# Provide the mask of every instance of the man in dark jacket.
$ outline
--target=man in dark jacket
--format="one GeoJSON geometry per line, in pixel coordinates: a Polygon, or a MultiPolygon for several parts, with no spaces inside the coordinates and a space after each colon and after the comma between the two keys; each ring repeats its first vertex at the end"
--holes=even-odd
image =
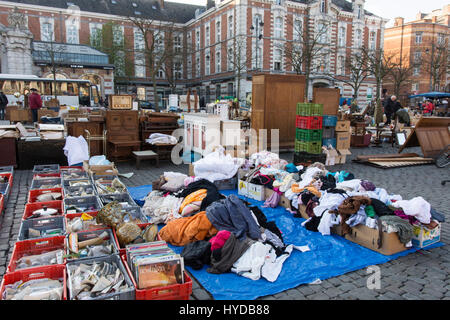
{"type": "Polygon", "coordinates": [[[31,93],[28,98],[29,100],[29,105],[32,112],[33,122],[38,122],[38,109],[42,108],[42,101],[41,96],[37,93],[37,89],[32,88],[31,91],[31,93]]]}
{"type": "Polygon", "coordinates": [[[5,116],[5,109],[9,102],[5,94],[1,91],[0,92],[0,120],[4,120],[5,116]]]}
{"type": "Polygon", "coordinates": [[[394,118],[396,113],[401,107],[401,104],[397,101],[397,97],[394,95],[390,97],[392,98],[387,99],[384,106],[384,111],[386,115],[387,119],[385,125],[390,125],[391,123],[391,119],[394,115],[394,118]]]}

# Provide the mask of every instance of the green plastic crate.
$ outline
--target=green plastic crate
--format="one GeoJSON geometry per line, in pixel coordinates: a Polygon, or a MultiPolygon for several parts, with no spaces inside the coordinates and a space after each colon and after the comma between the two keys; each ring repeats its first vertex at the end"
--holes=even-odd
{"type": "Polygon", "coordinates": [[[321,154],[322,152],[322,141],[308,141],[310,142],[300,141],[296,140],[295,145],[295,152],[306,152],[312,154],[321,154]]]}
{"type": "Polygon", "coordinates": [[[297,106],[297,115],[302,116],[322,116],[323,114],[323,104],[303,103],[298,103],[297,106]]]}
{"type": "Polygon", "coordinates": [[[321,129],[319,130],[302,129],[296,128],[296,139],[299,141],[307,141],[305,142],[314,141],[321,141],[322,139],[323,133],[321,129]]]}

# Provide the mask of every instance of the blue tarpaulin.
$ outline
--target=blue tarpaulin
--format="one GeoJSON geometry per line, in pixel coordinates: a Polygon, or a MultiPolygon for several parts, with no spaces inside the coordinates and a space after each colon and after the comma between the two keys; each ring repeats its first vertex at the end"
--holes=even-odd
{"type": "MultiPolygon", "coordinates": [[[[291,213],[280,206],[276,208],[261,208],[269,221],[275,221],[283,235],[283,239],[286,244],[292,244],[300,246],[308,245],[311,250],[307,252],[293,251],[291,255],[284,263],[283,268],[276,282],[270,282],[262,278],[256,281],[251,280],[233,273],[217,274],[211,274],[206,271],[207,265],[200,270],[194,270],[188,266],[187,269],[194,278],[217,300],[252,300],[262,296],[271,295],[296,287],[302,284],[308,284],[318,279],[323,280],[373,265],[382,264],[397,258],[418,251],[414,248],[391,256],[386,256],[361,246],[336,235],[328,236],[323,236],[319,233],[306,230],[301,224],[305,220],[300,218],[294,218],[291,213]]],[[[151,185],[133,188],[128,188],[133,200],[142,200],[142,194],[151,192],[151,185]]],[[[261,206],[262,202],[246,198],[244,199],[252,204],[261,206]]],[[[170,246],[176,253],[181,253],[183,247],[170,246]]],[[[426,247],[428,249],[444,245],[443,242],[426,247]]],[[[221,191],[227,196],[238,191],[221,191]]]]}

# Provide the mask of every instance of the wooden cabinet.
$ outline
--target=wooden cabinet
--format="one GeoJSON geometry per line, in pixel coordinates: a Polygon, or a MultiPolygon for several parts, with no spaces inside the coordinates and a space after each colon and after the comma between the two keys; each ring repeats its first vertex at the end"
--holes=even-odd
{"type": "Polygon", "coordinates": [[[319,104],[323,104],[323,115],[336,115],[338,114],[340,95],[340,90],[336,88],[313,88],[313,103],[319,104]]]}
{"type": "Polygon", "coordinates": [[[130,110],[110,110],[106,112],[106,124],[108,148],[108,155],[116,160],[121,159],[129,159],[133,150],[140,150],[139,127],[138,111],[130,110]]]}
{"type": "MultiPolygon", "coordinates": [[[[102,136],[104,129],[104,121],[93,121],[85,122],[79,121],[81,122],[75,121],[77,122],[66,122],[67,134],[71,136],[78,137],[81,135],[87,140],[87,135],[85,131],[86,130],[90,131],[91,136],[102,136]]],[[[90,156],[100,155],[104,155],[103,148],[103,141],[91,141],[90,146],[90,156]]]]}
{"type": "Polygon", "coordinates": [[[267,146],[271,145],[271,129],[279,129],[279,143],[280,148],[293,148],[295,140],[296,114],[297,103],[304,102],[305,84],[305,76],[297,75],[281,75],[259,74],[253,76],[252,87],[252,104],[251,127],[256,130],[259,136],[259,129],[267,129],[267,146]]]}
{"type": "Polygon", "coordinates": [[[17,167],[17,159],[16,142],[16,138],[0,138],[0,150],[2,150],[2,152],[0,152],[0,167],[3,166],[12,166],[17,167]]]}

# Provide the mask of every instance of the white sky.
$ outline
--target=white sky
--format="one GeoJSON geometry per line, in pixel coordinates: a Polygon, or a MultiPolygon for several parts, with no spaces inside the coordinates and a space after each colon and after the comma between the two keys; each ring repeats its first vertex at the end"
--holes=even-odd
{"type": "MultiPolygon", "coordinates": [[[[392,20],[387,25],[388,27],[393,25],[393,19],[400,16],[405,18],[405,22],[415,20],[415,17],[418,12],[429,13],[434,10],[438,9],[442,9],[445,5],[450,4],[450,0],[366,0],[365,9],[381,17],[392,20]]],[[[166,0],[164,1],[186,3],[200,5],[205,5],[207,0],[166,0]]]]}

